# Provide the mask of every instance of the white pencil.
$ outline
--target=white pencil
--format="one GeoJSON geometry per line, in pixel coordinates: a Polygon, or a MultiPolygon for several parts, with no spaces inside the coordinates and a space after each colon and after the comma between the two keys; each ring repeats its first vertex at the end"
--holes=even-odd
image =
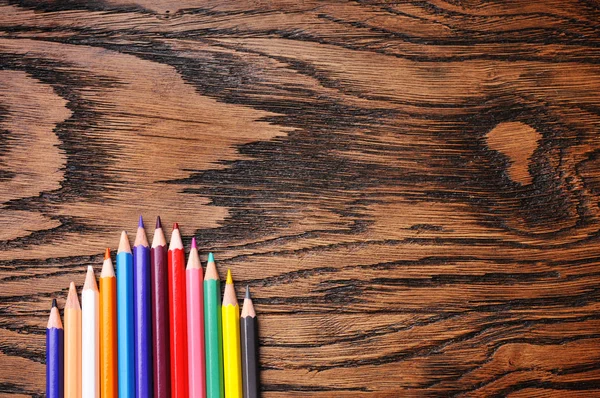
{"type": "Polygon", "coordinates": [[[86,277],[82,292],[82,397],[89,398],[98,398],[100,395],[99,382],[99,293],[93,269],[91,266],[88,266],[86,277]]]}

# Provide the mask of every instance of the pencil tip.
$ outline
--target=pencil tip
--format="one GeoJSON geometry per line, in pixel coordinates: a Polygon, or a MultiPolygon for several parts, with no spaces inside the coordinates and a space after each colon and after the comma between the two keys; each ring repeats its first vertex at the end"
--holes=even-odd
{"type": "Polygon", "coordinates": [[[232,276],[231,273],[230,269],[228,269],[226,281],[226,284],[233,284],[232,276]]]}
{"type": "Polygon", "coordinates": [[[64,309],[65,308],[76,309],[80,310],[80,306],[77,293],[76,287],[74,282],[70,282],[68,296],[67,294],[67,298],[64,309]]]}
{"type": "Polygon", "coordinates": [[[246,299],[250,299],[250,289],[249,285],[246,285],[246,290],[245,297],[246,299]]]}
{"type": "Polygon", "coordinates": [[[97,290],[97,286],[94,271],[92,266],[88,266],[85,280],[84,284],[83,289],[88,289],[97,290]]]}
{"type": "Polygon", "coordinates": [[[126,231],[123,230],[121,234],[121,238],[124,239],[122,238],[127,238],[127,236],[128,236],[126,231]]]}
{"type": "Polygon", "coordinates": [[[208,255],[208,259],[207,262],[214,262],[214,256],[212,252],[211,251],[208,255]]]}
{"type": "Polygon", "coordinates": [[[179,226],[177,222],[175,222],[173,226],[173,229],[179,229],[179,226]]]}
{"type": "Polygon", "coordinates": [[[195,237],[192,238],[191,247],[195,249],[197,248],[196,239],[195,237]]]}
{"type": "Polygon", "coordinates": [[[110,253],[110,248],[106,248],[104,256],[104,260],[110,259],[111,254],[110,253]]]}
{"type": "Polygon", "coordinates": [[[144,228],[144,224],[142,215],[139,216],[138,228],[144,228]]]}
{"type": "Polygon", "coordinates": [[[56,299],[52,299],[52,308],[58,307],[57,306],[57,301],[56,299]]]}
{"type": "Polygon", "coordinates": [[[162,227],[162,225],[160,216],[157,216],[156,223],[156,225],[155,229],[163,228],[162,227]]]}

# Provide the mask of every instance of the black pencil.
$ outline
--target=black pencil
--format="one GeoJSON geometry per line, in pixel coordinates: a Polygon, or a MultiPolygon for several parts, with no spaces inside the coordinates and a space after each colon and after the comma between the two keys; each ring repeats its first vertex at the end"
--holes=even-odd
{"type": "Polygon", "coordinates": [[[243,394],[243,398],[259,398],[260,383],[258,369],[258,325],[255,310],[250,295],[249,287],[247,285],[243,307],[240,319],[240,331],[242,362],[243,394]]]}

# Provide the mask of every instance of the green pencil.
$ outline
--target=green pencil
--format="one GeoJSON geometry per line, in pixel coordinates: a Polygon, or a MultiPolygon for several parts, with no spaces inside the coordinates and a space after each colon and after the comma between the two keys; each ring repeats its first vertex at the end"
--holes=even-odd
{"type": "Polygon", "coordinates": [[[221,293],[219,277],[214,260],[214,256],[211,252],[208,257],[208,261],[204,281],[204,306],[205,328],[206,370],[206,386],[207,398],[224,398],[223,360],[222,341],[221,308],[221,293]]]}

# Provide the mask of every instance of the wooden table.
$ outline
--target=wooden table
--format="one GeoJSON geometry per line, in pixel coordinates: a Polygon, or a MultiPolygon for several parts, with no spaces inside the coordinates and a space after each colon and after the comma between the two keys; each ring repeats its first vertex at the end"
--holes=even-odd
{"type": "Polygon", "coordinates": [[[187,243],[196,235],[203,259],[213,250],[222,274],[231,267],[241,297],[243,284],[251,285],[261,322],[262,383],[265,397],[470,396],[588,397],[600,395],[600,7],[596,1],[480,1],[324,2],[318,1],[16,0],[0,5],[0,396],[43,396],[45,377],[45,328],[51,297],[64,304],[69,281],[82,285],[86,265],[100,269],[104,247],[116,248],[122,228],[133,234],[140,212],[150,224],[158,213],[168,225],[178,220],[187,243]]]}

